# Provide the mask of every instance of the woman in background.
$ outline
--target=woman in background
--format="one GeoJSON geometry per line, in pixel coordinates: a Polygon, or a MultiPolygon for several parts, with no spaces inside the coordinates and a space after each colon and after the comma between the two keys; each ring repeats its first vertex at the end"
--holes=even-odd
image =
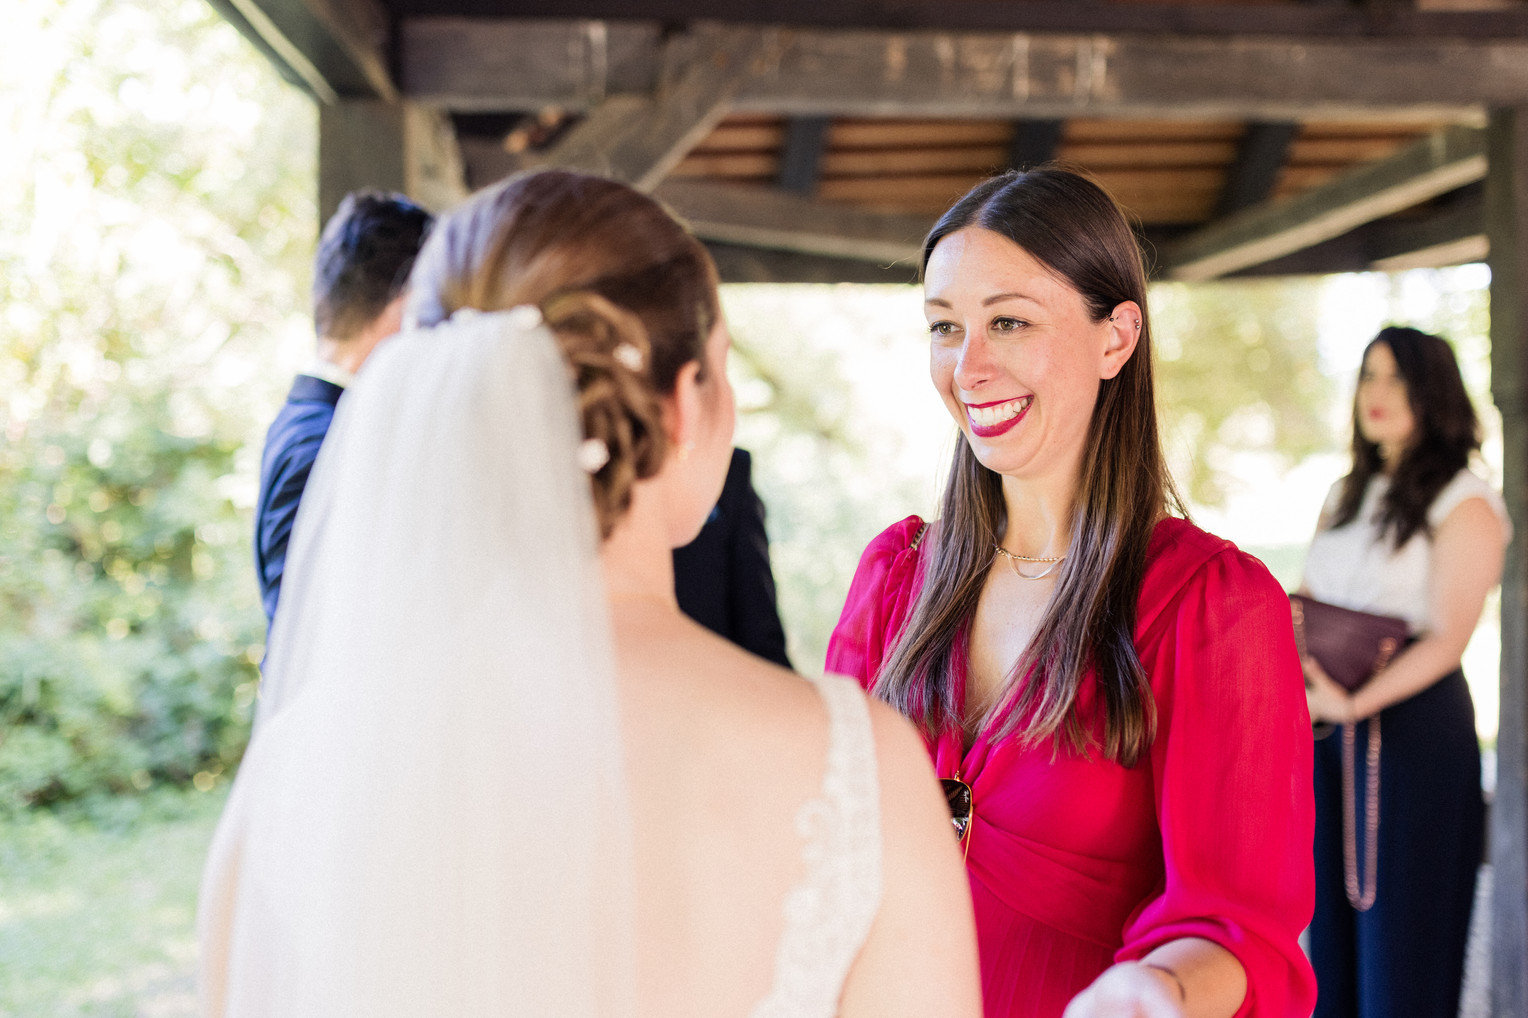
{"type": "Polygon", "coordinates": [[[651,199],[619,183],[558,171],[516,177],[476,196],[437,224],[411,276],[411,329],[383,346],[341,408],[298,519],[258,727],[217,833],[200,898],[204,1013],[279,1018],[718,1016],[769,1018],[974,1016],[980,1011],[970,906],[943,804],[917,737],[903,720],[840,677],[811,683],[742,651],[681,615],[675,601],[671,551],[694,537],[716,501],[730,460],[734,410],[714,267],[703,247],[651,199]]]}
{"type": "Polygon", "coordinates": [[[1355,727],[1351,737],[1318,740],[1315,761],[1317,905],[1309,942],[1320,989],[1315,1014],[1324,1018],[1454,1018],[1458,1010],[1466,943],[1483,835],[1480,765],[1473,704],[1458,666],[1490,590],[1499,582],[1511,525],[1500,497],[1468,464],[1480,445],[1479,426],[1450,347],[1443,339],[1411,328],[1386,327],[1369,343],[1363,358],[1353,410],[1352,469],[1332,487],[1308,555],[1301,591],[1321,602],[1406,620],[1414,640],[1353,695],[1334,682],[1313,658],[1304,661],[1312,720],[1355,727]],[[1377,872],[1366,873],[1367,770],[1371,731],[1379,755],[1377,872]],[[1343,747],[1347,740],[1355,787],[1352,844],[1344,846],[1343,747]]]}
{"type": "Polygon", "coordinates": [[[938,521],[911,518],[886,529],[865,551],[828,653],[828,669],[852,675],[919,724],[957,815],[974,899],[987,1018],[1162,1016],[1286,1018],[1308,1014],[1315,987],[1297,940],[1312,907],[1309,731],[1286,595],[1259,562],[1181,518],[1158,438],[1144,272],[1136,241],[1117,204],[1096,185],[1073,172],[1046,168],[996,177],[978,186],[944,215],[923,244],[923,274],[933,383],[961,431],[938,521]]]}

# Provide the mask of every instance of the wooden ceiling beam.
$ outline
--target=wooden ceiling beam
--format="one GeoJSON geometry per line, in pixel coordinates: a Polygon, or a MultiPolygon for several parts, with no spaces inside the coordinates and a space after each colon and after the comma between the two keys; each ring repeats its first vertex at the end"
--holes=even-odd
{"type": "Polygon", "coordinates": [[[380,0],[209,0],[210,4],[271,60],[282,76],[323,103],[333,104],[345,99],[381,99],[395,102],[400,95],[389,71],[388,55],[391,42],[392,19],[380,0]]]}
{"type": "MultiPolygon", "coordinates": [[[[1298,120],[1395,114],[1436,117],[1442,122],[1483,121],[1483,107],[1528,101],[1528,39],[1376,38],[1363,39],[1052,34],[746,29],[776,43],[772,56],[738,88],[734,105],[738,111],[800,116],[936,117],[1027,119],[1094,117],[1229,118],[1239,120],[1298,120]]],[[[400,72],[404,93],[422,102],[457,110],[535,110],[549,105],[584,111],[616,92],[645,92],[666,76],[667,55],[656,23],[429,18],[405,20],[401,26],[400,72]]]]}
{"type": "Polygon", "coordinates": [[[1454,126],[1439,132],[1378,163],[1350,171],[1325,186],[1284,201],[1265,203],[1206,226],[1164,250],[1168,278],[1182,280],[1204,280],[1230,274],[1320,243],[1483,178],[1487,164],[1484,133],[1481,129],[1454,126]]]}
{"type": "Polygon", "coordinates": [[[809,197],[814,193],[820,174],[826,139],[832,121],[829,117],[814,116],[790,118],[787,122],[780,160],[779,185],[782,190],[799,195],[809,197]]]}
{"type": "MultiPolygon", "coordinates": [[[[710,20],[807,28],[964,31],[1177,34],[1223,37],[1239,35],[1491,39],[1528,36],[1528,12],[1518,9],[1460,11],[1422,10],[1412,3],[1390,5],[1382,11],[1359,3],[1175,3],[1153,2],[1107,3],[1049,0],[997,3],[986,0],[733,0],[721,5],[708,0],[514,0],[514,13],[522,18],[649,20],[681,25],[710,20]]],[[[501,0],[389,0],[401,17],[432,16],[447,10],[452,14],[483,18],[503,16],[506,4],[501,0]]]]}
{"type": "Polygon", "coordinates": [[[697,236],[709,241],[887,264],[902,263],[916,267],[923,237],[932,224],[932,219],[882,214],[816,201],[773,188],[692,180],[667,180],[653,192],[693,229],[697,236]]]}
{"type": "Polygon", "coordinates": [[[768,58],[770,34],[732,27],[714,27],[699,30],[675,44],[684,51],[653,95],[621,94],[609,96],[549,149],[526,160],[527,167],[557,167],[604,175],[628,183],[642,191],[651,191],[687,153],[717,125],[728,110],[734,95],[754,71],[755,61],[768,58]]]}
{"type": "Polygon", "coordinates": [[[1024,169],[1050,162],[1056,158],[1062,141],[1065,121],[1057,119],[1022,119],[1016,121],[1007,156],[1007,169],[1024,169]]]}

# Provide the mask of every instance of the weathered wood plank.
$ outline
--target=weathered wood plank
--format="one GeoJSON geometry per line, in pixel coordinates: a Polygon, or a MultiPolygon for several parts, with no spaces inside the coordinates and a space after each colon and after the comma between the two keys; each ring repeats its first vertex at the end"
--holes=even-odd
{"type": "MultiPolygon", "coordinates": [[[[1210,35],[1329,35],[1341,37],[1492,38],[1528,35],[1528,16],[1519,9],[1435,11],[1409,5],[1378,12],[1365,3],[1234,2],[1203,3],[1121,2],[1079,2],[1075,0],[1027,0],[1003,3],[986,0],[731,0],[726,4],[695,0],[516,0],[513,7],[520,16],[549,18],[598,17],[613,19],[651,18],[680,25],[702,20],[831,28],[925,29],[973,31],[1062,31],[1080,33],[1173,33],[1210,35]]],[[[503,14],[505,0],[452,0],[451,9],[484,18],[503,14]]],[[[437,0],[391,0],[401,15],[428,15],[438,8],[437,0]]]]}
{"type": "Polygon", "coordinates": [[[1502,415],[1504,492],[1510,514],[1519,524],[1509,549],[1501,589],[1501,675],[1496,794],[1490,813],[1490,849],[1493,866],[1492,1011],[1497,1018],[1516,1018],[1528,1013],[1528,526],[1528,425],[1528,265],[1528,106],[1493,112],[1489,132],[1490,172],[1486,180],[1486,217],[1490,234],[1492,395],[1502,415]]]}
{"type": "MultiPolygon", "coordinates": [[[[1448,37],[1352,39],[1111,35],[802,29],[783,32],[778,57],[740,88],[736,109],[797,115],[1052,118],[1084,115],[1290,119],[1353,116],[1400,110],[1447,120],[1473,114],[1485,103],[1510,103],[1528,99],[1528,39],[1469,41],[1448,37]]],[[[514,20],[408,19],[402,25],[401,61],[404,92],[421,101],[456,109],[534,109],[548,103],[583,110],[612,89],[610,58],[594,60],[590,34],[603,24],[608,54],[618,33],[630,44],[622,57],[625,77],[645,82],[657,80],[661,63],[656,24],[514,20]]]]}
{"type": "Polygon", "coordinates": [[[701,238],[727,243],[884,263],[916,262],[924,235],[933,219],[889,216],[800,197],[773,188],[694,181],[668,180],[657,187],[654,195],[669,205],[701,238]]]}
{"type": "Polygon", "coordinates": [[[1235,159],[1237,147],[1233,141],[1166,141],[1137,144],[1126,142],[1065,142],[1060,149],[1060,158],[1093,169],[1185,166],[1214,167],[1227,166],[1235,159]]]}
{"type": "Polygon", "coordinates": [[[321,223],[328,220],[346,193],[368,187],[389,191],[404,191],[406,183],[403,109],[401,105],[380,100],[341,100],[319,105],[318,208],[321,223]]]}
{"type": "Polygon", "coordinates": [[[534,111],[549,105],[582,111],[596,106],[612,93],[650,93],[658,84],[662,32],[657,22],[549,21],[525,19],[475,19],[455,17],[404,21],[401,31],[399,78],[405,92],[417,100],[461,112],[521,110],[534,111]]]}
{"type": "Polygon", "coordinates": [[[672,70],[653,95],[613,94],[594,109],[550,149],[527,160],[527,166],[560,167],[605,175],[649,192],[726,114],[733,98],[762,60],[771,57],[773,34],[731,27],[701,29],[671,44],[679,53],[671,63],[672,70]]]}
{"type": "Polygon", "coordinates": [[[402,117],[402,139],[404,159],[404,192],[416,202],[437,213],[445,211],[465,199],[469,193],[463,155],[449,116],[439,110],[405,102],[402,117]]]}
{"type": "Polygon", "coordinates": [[[982,173],[995,172],[1003,168],[1008,154],[1005,146],[983,146],[837,151],[827,153],[822,168],[825,176],[849,176],[969,172],[982,173]]]}
{"type": "Polygon", "coordinates": [[[1455,126],[1417,143],[1388,160],[1346,173],[1326,186],[1284,201],[1263,204],[1206,227],[1164,252],[1171,278],[1188,281],[1215,278],[1301,249],[1482,178],[1486,173],[1485,136],[1480,130],[1455,126]]]}

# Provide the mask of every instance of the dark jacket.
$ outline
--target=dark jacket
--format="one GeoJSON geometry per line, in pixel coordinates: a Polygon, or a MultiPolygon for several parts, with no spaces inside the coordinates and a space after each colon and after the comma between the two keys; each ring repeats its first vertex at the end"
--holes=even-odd
{"type": "Polygon", "coordinates": [[[786,654],[786,639],[776,606],[776,591],[769,560],[763,504],[751,485],[751,458],[747,451],[735,449],[720,499],[695,541],[674,551],[675,588],[680,608],[690,617],[752,653],[786,667],[791,667],[786,654]]]}
{"type": "Polygon", "coordinates": [[[259,497],[256,508],[254,542],[256,574],[268,623],[275,613],[293,523],[315,459],[333,419],[335,407],[345,389],[313,376],[298,375],[280,412],[268,431],[262,457],[259,497]]]}

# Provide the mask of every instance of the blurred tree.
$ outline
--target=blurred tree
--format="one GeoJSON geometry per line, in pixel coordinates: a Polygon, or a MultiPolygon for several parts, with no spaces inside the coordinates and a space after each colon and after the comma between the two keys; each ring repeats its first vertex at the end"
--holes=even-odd
{"type": "Polygon", "coordinates": [[[305,295],[314,224],[314,111],[202,0],[28,0],[10,7],[0,49],[0,320],[0,810],[193,778],[208,788],[242,753],[264,634],[246,543],[260,433],[290,376],[270,370],[279,347],[310,341],[305,295]]]}
{"type": "Polygon", "coordinates": [[[1339,439],[1333,434],[1329,406],[1337,391],[1332,379],[1322,373],[1317,340],[1323,278],[1298,277],[1272,280],[1233,280],[1199,284],[1157,283],[1151,289],[1152,332],[1158,359],[1159,398],[1164,438],[1175,477],[1185,497],[1199,505],[1220,505],[1234,452],[1274,451],[1287,467],[1314,452],[1329,450],[1339,439]]]}

